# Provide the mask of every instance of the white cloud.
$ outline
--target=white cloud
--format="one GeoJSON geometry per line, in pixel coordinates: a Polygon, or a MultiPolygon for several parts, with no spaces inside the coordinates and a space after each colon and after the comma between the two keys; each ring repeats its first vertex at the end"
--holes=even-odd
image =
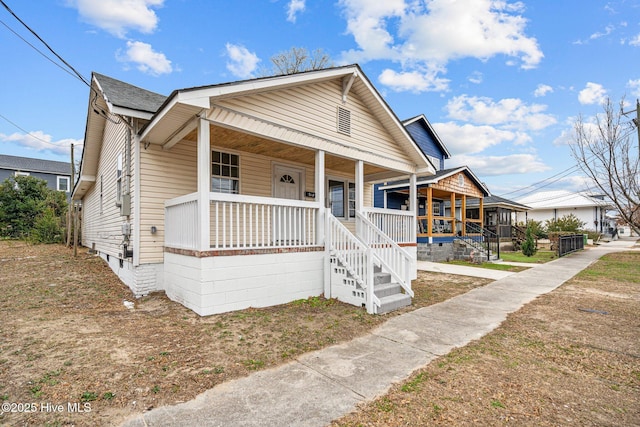
{"type": "Polygon", "coordinates": [[[452,167],[464,165],[469,166],[477,176],[493,176],[513,174],[523,174],[543,172],[552,169],[546,165],[534,154],[514,154],[505,156],[472,156],[462,155],[454,157],[449,161],[449,165],[453,165],[452,167]]]}
{"type": "Polygon", "coordinates": [[[475,84],[479,84],[483,82],[483,75],[482,73],[478,71],[475,71],[471,73],[472,74],[468,77],[468,81],[475,84]]]}
{"type": "Polygon", "coordinates": [[[164,54],[154,51],[151,45],[143,42],[135,41],[127,41],[127,51],[123,55],[120,51],[116,52],[116,57],[119,61],[128,63],[131,62],[136,64],[136,68],[142,72],[148,74],[155,76],[171,73],[173,70],[171,63],[164,54]]]}
{"type": "Polygon", "coordinates": [[[158,18],[153,8],[159,8],[163,6],[164,0],[102,0],[98,1],[92,0],[66,0],[69,6],[77,9],[81,19],[106,31],[120,38],[124,38],[129,30],[134,30],[145,34],[152,33],[156,28],[158,22],[158,18]]]}
{"type": "Polygon", "coordinates": [[[398,72],[390,69],[386,69],[379,75],[379,81],[384,85],[389,87],[393,90],[398,92],[403,91],[421,92],[428,91],[441,91],[446,89],[448,84],[449,80],[437,77],[437,72],[430,71],[424,72],[417,71],[405,72],[398,72]]]}
{"type": "Polygon", "coordinates": [[[288,4],[287,13],[287,21],[294,23],[296,22],[298,12],[299,13],[304,12],[306,7],[305,0],[290,0],[288,4]]]}
{"type": "Polygon", "coordinates": [[[640,33],[629,40],[629,45],[634,46],[640,46],[640,33]]]}
{"type": "Polygon", "coordinates": [[[229,59],[226,66],[228,70],[236,76],[242,78],[251,78],[260,60],[255,53],[251,52],[246,48],[244,46],[227,43],[226,48],[229,59]]]}
{"type": "Polygon", "coordinates": [[[74,144],[75,147],[79,149],[83,141],[74,139],[65,139],[54,141],[52,136],[40,131],[33,131],[28,134],[20,133],[14,133],[10,135],[7,135],[0,133],[0,141],[5,142],[12,143],[38,151],[47,151],[56,154],[70,156],[70,144],[74,144]]]}
{"type": "Polygon", "coordinates": [[[446,73],[446,66],[449,61],[460,58],[475,58],[485,61],[497,55],[504,55],[518,62],[525,69],[536,67],[543,57],[536,39],[525,35],[526,19],[520,15],[524,4],[490,0],[461,0],[454,2],[447,0],[434,0],[427,2],[396,0],[381,1],[377,0],[340,0],[347,22],[347,32],[353,35],[359,49],[343,52],[344,62],[363,62],[371,60],[391,60],[402,64],[405,73],[411,73],[415,67],[423,69],[436,70],[438,74],[446,73]]]}
{"type": "Polygon", "coordinates": [[[606,91],[602,85],[591,82],[587,82],[585,89],[581,90],[578,97],[579,102],[584,105],[601,103],[604,99],[606,95],[606,91]]]}
{"type": "Polygon", "coordinates": [[[627,87],[631,89],[632,93],[632,96],[636,97],[640,97],[640,79],[636,79],[638,80],[629,80],[627,83],[627,87]]]}
{"type": "Polygon", "coordinates": [[[460,125],[454,122],[447,122],[445,123],[434,123],[433,126],[443,142],[451,153],[453,158],[465,154],[479,153],[492,146],[507,142],[519,143],[521,139],[528,139],[526,135],[520,133],[498,129],[491,126],[477,126],[470,124],[460,125]]]}
{"type": "Polygon", "coordinates": [[[462,95],[453,98],[449,101],[445,108],[450,118],[470,122],[491,125],[500,125],[506,129],[527,130],[541,130],[558,122],[552,115],[543,113],[548,106],[540,104],[527,105],[521,99],[511,98],[502,99],[496,102],[486,97],[471,97],[467,95],[462,95]]]}
{"type": "Polygon", "coordinates": [[[545,84],[539,84],[534,92],[534,97],[541,97],[545,96],[550,93],[553,93],[554,89],[550,86],[545,84]]]}

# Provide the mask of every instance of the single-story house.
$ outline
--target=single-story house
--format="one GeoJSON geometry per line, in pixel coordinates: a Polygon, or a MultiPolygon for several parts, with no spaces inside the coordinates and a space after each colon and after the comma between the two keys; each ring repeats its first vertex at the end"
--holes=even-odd
{"type": "Polygon", "coordinates": [[[65,192],[68,198],[71,196],[71,166],[69,162],[64,162],[0,154],[0,183],[11,177],[20,176],[32,176],[46,181],[48,187],[54,190],[65,192]]]}
{"type": "Polygon", "coordinates": [[[416,203],[411,203],[406,211],[373,208],[373,185],[391,179],[408,179],[410,192],[417,195],[416,180],[436,173],[432,165],[357,64],[314,71],[175,90],[167,97],[94,72],[88,102],[84,149],[79,177],[72,198],[83,203],[82,243],[97,252],[137,296],[158,290],[202,315],[278,304],[322,294],[380,313],[411,303],[411,280],[416,277],[416,203]]]}
{"type": "Polygon", "coordinates": [[[541,191],[516,200],[518,203],[531,207],[525,214],[525,221],[532,220],[544,222],[548,220],[559,219],[566,215],[573,214],[581,221],[585,223],[585,229],[605,233],[609,233],[609,228],[614,226],[606,215],[607,211],[613,208],[612,204],[606,200],[604,196],[600,195],[590,195],[586,193],[572,192],[565,190],[541,191]]]}

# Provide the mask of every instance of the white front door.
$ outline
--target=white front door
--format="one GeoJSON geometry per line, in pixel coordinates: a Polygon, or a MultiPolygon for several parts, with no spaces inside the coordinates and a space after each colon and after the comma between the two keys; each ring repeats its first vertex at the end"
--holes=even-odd
{"type": "MultiPolygon", "coordinates": [[[[274,240],[275,244],[288,246],[303,243],[305,236],[306,227],[303,221],[300,220],[302,207],[295,207],[279,206],[274,208],[273,215],[273,222],[274,240]]],[[[303,188],[304,170],[284,165],[276,165],[274,168],[274,173],[273,177],[274,181],[274,197],[280,199],[301,200],[303,195],[303,188]]]]}
{"type": "Polygon", "coordinates": [[[274,197],[276,198],[300,200],[302,199],[302,178],[303,170],[281,165],[274,166],[274,197]]]}

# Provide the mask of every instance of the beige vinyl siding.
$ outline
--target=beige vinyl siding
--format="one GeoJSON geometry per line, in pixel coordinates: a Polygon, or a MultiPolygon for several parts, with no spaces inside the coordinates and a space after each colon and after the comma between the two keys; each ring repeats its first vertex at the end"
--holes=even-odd
{"type": "MultiPolygon", "coordinates": [[[[275,91],[256,95],[218,101],[221,106],[271,122],[353,147],[391,159],[413,163],[379,122],[362,103],[354,92],[350,92],[347,104],[342,104],[341,85],[335,82],[326,82],[314,85],[275,91]],[[351,136],[337,132],[337,111],[338,105],[351,111],[351,136]]],[[[386,166],[382,159],[379,166],[386,166]]]]}
{"type": "Polygon", "coordinates": [[[150,145],[145,149],[141,147],[140,163],[141,173],[140,182],[141,190],[140,205],[141,227],[140,244],[140,263],[163,262],[164,228],[164,202],[176,197],[192,193],[197,191],[197,144],[187,141],[182,141],[167,152],[158,146],[150,145]],[[157,232],[152,235],[151,226],[157,227],[157,232]]]}
{"type": "MultiPolygon", "coordinates": [[[[86,194],[82,200],[83,204],[82,241],[84,246],[91,247],[95,244],[95,248],[102,253],[117,257],[122,252],[121,245],[123,240],[121,224],[128,218],[120,216],[120,208],[116,206],[116,172],[118,155],[122,155],[123,163],[123,193],[125,189],[126,181],[125,158],[125,146],[127,130],[124,124],[116,124],[107,120],[96,175],[96,180],[93,186],[86,194]],[[101,210],[100,193],[101,185],[103,190],[102,205],[102,213],[101,210]]],[[[133,174],[130,183],[133,184],[133,174]]],[[[96,143],[92,140],[87,143],[96,143]]]]}

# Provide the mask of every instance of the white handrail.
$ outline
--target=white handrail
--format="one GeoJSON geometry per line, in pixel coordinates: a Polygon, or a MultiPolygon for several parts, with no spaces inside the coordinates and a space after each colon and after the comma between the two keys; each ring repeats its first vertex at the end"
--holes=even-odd
{"type": "Polygon", "coordinates": [[[411,288],[411,276],[412,258],[410,254],[402,248],[392,239],[384,233],[375,225],[359,212],[356,212],[357,230],[358,237],[363,240],[366,245],[372,249],[374,255],[381,263],[384,269],[387,270],[402,287],[406,293],[413,297],[414,293],[411,288]]]}
{"type": "Polygon", "coordinates": [[[367,312],[371,314],[375,314],[377,310],[375,309],[381,305],[379,298],[375,296],[374,289],[372,253],[372,249],[349,231],[348,229],[327,210],[326,213],[326,226],[327,240],[333,254],[349,272],[356,282],[365,290],[367,296],[366,301],[367,312]]]}
{"type": "Polygon", "coordinates": [[[416,226],[416,222],[414,212],[410,211],[405,211],[394,209],[388,209],[367,207],[362,209],[364,216],[373,224],[397,243],[415,243],[414,235],[416,226]]]}

